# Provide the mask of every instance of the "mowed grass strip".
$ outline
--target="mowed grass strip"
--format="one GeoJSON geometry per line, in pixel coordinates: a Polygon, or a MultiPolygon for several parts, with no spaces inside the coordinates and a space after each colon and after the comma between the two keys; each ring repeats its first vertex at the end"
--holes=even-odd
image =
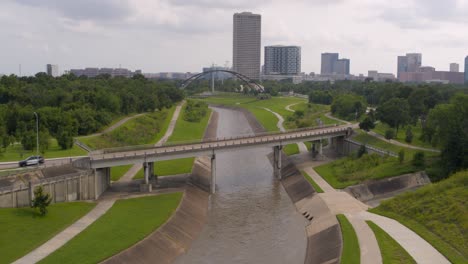
{"type": "Polygon", "coordinates": [[[108,212],[63,246],[43,260],[39,263],[97,263],[106,259],[133,245],[144,238],[159,227],[166,222],[176,209],[182,197],[183,193],[166,194],[121,200],[117,201],[108,212]]]}
{"type": "MultiPolygon", "coordinates": [[[[161,161],[155,163],[155,174],[158,176],[165,176],[181,174],[190,173],[192,169],[195,158],[190,156],[189,158],[161,161]]],[[[140,179],[144,178],[144,174],[143,169],[140,169],[133,179],[140,179]]]]}
{"type": "Polygon", "coordinates": [[[37,211],[31,208],[0,208],[0,263],[10,263],[23,256],[47,241],[90,211],[95,205],[95,203],[79,202],[72,202],[68,203],[61,203],[48,206],[48,213],[44,216],[38,215],[37,211]]]}
{"type": "Polygon", "coordinates": [[[360,248],[357,236],[354,229],[349,221],[342,213],[336,216],[340,224],[342,235],[343,242],[343,246],[341,258],[341,263],[350,264],[360,264],[360,248]]]}
{"type": "Polygon", "coordinates": [[[133,165],[131,164],[129,165],[125,165],[113,167],[111,167],[111,180],[114,181],[118,181],[133,165]]]}
{"type": "Polygon", "coordinates": [[[375,234],[381,253],[383,264],[392,264],[396,263],[407,264],[412,264],[412,263],[416,264],[416,262],[401,245],[397,242],[389,235],[382,229],[377,225],[371,221],[366,221],[366,222],[375,234]]]}
{"type": "Polygon", "coordinates": [[[299,153],[299,148],[297,144],[290,144],[286,145],[283,149],[284,153],[289,156],[294,155],[299,153]]]}
{"type": "Polygon", "coordinates": [[[324,192],[322,188],[315,182],[309,174],[304,171],[301,171],[302,174],[305,179],[310,183],[317,193],[322,193],[324,192]]]}
{"type": "Polygon", "coordinates": [[[392,199],[384,201],[377,207],[368,211],[395,219],[409,228],[426,240],[453,263],[468,263],[468,241],[467,237],[468,231],[468,171],[466,170],[457,173],[442,181],[425,186],[415,191],[402,194],[392,199]]]}
{"type": "MultiPolygon", "coordinates": [[[[52,158],[56,158],[78,156],[83,156],[88,155],[86,151],[75,145],[71,149],[63,150],[58,144],[56,138],[49,138],[49,146],[47,150],[45,150],[43,157],[47,159],[52,158]]],[[[33,155],[36,155],[36,147],[32,150],[24,150],[21,144],[18,143],[10,145],[1,152],[0,153],[0,162],[17,161],[21,160],[33,155]]]]}

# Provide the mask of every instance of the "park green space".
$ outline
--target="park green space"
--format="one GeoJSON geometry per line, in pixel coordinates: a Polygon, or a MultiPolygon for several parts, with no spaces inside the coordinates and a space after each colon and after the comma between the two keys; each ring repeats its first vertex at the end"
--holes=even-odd
{"type": "Polygon", "coordinates": [[[131,246],[141,240],[154,231],[167,221],[176,209],[182,197],[182,193],[167,194],[122,200],[118,200],[105,214],[63,246],[40,262],[41,263],[97,263],[106,259],[131,246]]]}
{"type": "Polygon", "coordinates": [[[289,156],[294,155],[299,153],[299,148],[297,144],[290,144],[286,145],[283,149],[284,153],[289,156]]]}
{"type": "Polygon", "coordinates": [[[111,168],[111,180],[113,181],[117,181],[133,166],[131,163],[130,165],[126,165],[116,166],[111,168]]]}
{"type": "Polygon", "coordinates": [[[154,144],[161,139],[168,127],[174,111],[175,111],[175,106],[169,109],[165,109],[146,114],[129,120],[128,121],[112,131],[98,136],[88,137],[83,137],[78,139],[93,149],[97,149],[117,147],[148,144],[154,144]]]}
{"type": "Polygon", "coordinates": [[[382,260],[383,264],[392,264],[396,263],[405,264],[416,264],[416,262],[401,245],[397,242],[381,228],[371,221],[365,221],[367,223],[374,233],[379,246],[381,252],[382,260]]]}
{"type": "Polygon", "coordinates": [[[382,157],[376,154],[366,154],[359,158],[352,156],[342,158],[337,160],[314,168],[330,185],[337,189],[341,189],[349,186],[354,185],[366,180],[373,179],[378,179],[400,175],[415,172],[422,169],[412,165],[411,161],[405,161],[400,163],[397,158],[388,156],[382,157]]]}
{"type": "Polygon", "coordinates": [[[360,264],[360,248],[357,236],[354,229],[349,221],[342,213],[336,216],[339,222],[341,229],[343,244],[341,259],[340,263],[353,264],[360,264]]]}
{"type": "Polygon", "coordinates": [[[44,216],[40,216],[37,210],[30,208],[0,208],[0,246],[1,250],[0,259],[0,263],[10,263],[31,251],[47,241],[90,211],[96,203],[78,202],[53,204],[48,207],[48,213],[44,216]]]}
{"type": "MultiPolygon", "coordinates": [[[[75,145],[71,149],[63,150],[58,144],[56,138],[51,138],[49,141],[49,145],[48,149],[44,151],[43,157],[47,159],[52,158],[79,156],[87,155],[86,151],[75,145]]],[[[0,153],[0,162],[17,161],[24,159],[32,155],[36,155],[36,149],[32,150],[24,150],[20,143],[16,143],[11,145],[4,149],[0,153]]]]}
{"type": "Polygon", "coordinates": [[[381,205],[369,211],[395,219],[415,232],[435,247],[440,252],[444,255],[453,263],[468,263],[468,208],[467,204],[468,198],[468,171],[466,170],[457,173],[442,181],[427,185],[413,192],[408,192],[386,201],[382,201],[381,205]]]}
{"type": "Polygon", "coordinates": [[[315,182],[309,174],[304,171],[301,171],[302,174],[305,179],[310,183],[317,193],[322,193],[324,192],[322,188],[315,182]]]}
{"type": "MultiPolygon", "coordinates": [[[[433,148],[431,144],[429,142],[425,142],[420,139],[420,138],[422,134],[422,128],[420,123],[419,121],[417,125],[409,125],[406,127],[401,128],[398,130],[398,134],[395,134],[395,138],[392,140],[395,140],[405,144],[427,148],[433,148]],[[406,142],[405,140],[407,127],[410,127],[413,134],[413,138],[411,143],[406,142]]],[[[378,122],[373,130],[373,131],[383,136],[385,136],[385,132],[389,129],[391,129],[387,124],[380,122],[379,123],[378,122]]]]}

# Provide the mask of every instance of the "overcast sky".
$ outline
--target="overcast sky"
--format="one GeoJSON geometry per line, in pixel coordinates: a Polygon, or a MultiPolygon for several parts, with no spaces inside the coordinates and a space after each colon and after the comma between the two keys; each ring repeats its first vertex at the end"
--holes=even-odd
{"type": "Polygon", "coordinates": [[[325,52],[339,52],[341,57],[351,59],[351,73],[358,74],[373,70],[396,73],[396,56],[409,52],[422,52],[423,65],[433,66],[440,70],[447,70],[451,62],[460,63],[460,71],[464,71],[463,58],[468,55],[468,0],[262,0],[15,0],[0,0],[0,73],[6,74],[13,73],[18,74],[18,64],[22,65],[23,75],[44,71],[47,63],[58,64],[61,72],[73,68],[96,67],[125,67],[132,70],[141,69],[145,72],[159,72],[164,71],[195,72],[212,63],[220,65],[232,64],[232,15],[236,12],[249,11],[262,14],[262,46],[276,44],[298,45],[302,47],[302,71],[307,72],[320,72],[320,53],[325,52]]]}

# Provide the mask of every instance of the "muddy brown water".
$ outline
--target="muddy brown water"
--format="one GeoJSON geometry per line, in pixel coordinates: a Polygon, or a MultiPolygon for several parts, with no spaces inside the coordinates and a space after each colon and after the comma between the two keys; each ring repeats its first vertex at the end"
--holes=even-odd
{"type": "MultiPolygon", "coordinates": [[[[217,188],[216,193],[210,197],[208,219],[200,235],[193,243],[187,253],[178,257],[174,263],[304,263],[307,240],[305,232],[305,220],[296,210],[281,183],[274,179],[272,166],[266,156],[273,151],[269,148],[256,148],[254,149],[217,153],[216,157],[217,179],[217,188]]],[[[222,108],[213,108],[218,114],[218,120],[217,137],[224,137],[249,134],[253,133],[246,118],[241,112],[222,108]]]]}

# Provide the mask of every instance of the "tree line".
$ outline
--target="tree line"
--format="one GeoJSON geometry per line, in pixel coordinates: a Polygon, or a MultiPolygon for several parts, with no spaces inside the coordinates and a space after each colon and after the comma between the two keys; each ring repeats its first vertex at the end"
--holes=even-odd
{"type": "Polygon", "coordinates": [[[39,115],[39,132],[42,151],[47,149],[50,136],[56,138],[62,149],[67,149],[73,146],[73,137],[90,134],[98,131],[118,117],[134,113],[149,112],[168,107],[183,99],[184,93],[176,87],[176,83],[169,81],[155,81],[147,80],[143,75],[136,75],[132,78],[126,78],[120,77],[112,78],[108,75],[102,75],[94,78],[80,77],[69,74],[54,78],[44,73],[39,73],[32,77],[2,76],[0,80],[0,144],[5,148],[16,142],[21,142],[25,150],[35,149],[36,127],[34,112],[39,115]]]}

